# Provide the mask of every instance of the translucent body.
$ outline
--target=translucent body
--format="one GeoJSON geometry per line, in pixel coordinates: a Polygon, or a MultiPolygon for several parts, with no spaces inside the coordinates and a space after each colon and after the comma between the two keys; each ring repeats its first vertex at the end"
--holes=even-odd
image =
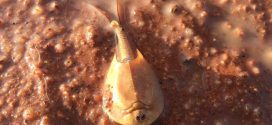
{"type": "MultiPolygon", "coordinates": [[[[157,119],[163,110],[164,105],[162,92],[158,83],[159,82],[156,76],[151,67],[147,62],[142,55],[139,50],[135,50],[135,52],[131,49],[129,44],[123,33],[122,29],[119,25],[115,26],[115,32],[116,30],[118,40],[116,53],[112,61],[106,77],[104,87],[103,104],[103,108],[110,118],[116,122],[120,124],[129,125],[146,125],[150,124],[157,119]]],[[[112,23],[117,23],[116,21],[112,23]]]]}

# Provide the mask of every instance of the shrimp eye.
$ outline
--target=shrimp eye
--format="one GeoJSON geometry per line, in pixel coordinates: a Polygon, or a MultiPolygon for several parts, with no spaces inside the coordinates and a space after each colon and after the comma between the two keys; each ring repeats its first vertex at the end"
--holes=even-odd
{"type": "Polygon", "coordinates": [[[140,122],[145,120],[146,117],[144,113],[140,112],[136,117],[136,120],[140,122]]]}

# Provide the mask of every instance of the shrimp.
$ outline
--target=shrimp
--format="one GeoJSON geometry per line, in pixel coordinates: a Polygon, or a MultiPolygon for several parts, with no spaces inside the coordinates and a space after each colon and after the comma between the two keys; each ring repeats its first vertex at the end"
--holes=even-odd
{"type": "MultiPolygon", "coordinates": [[[[103,108],[104,112],[108,115],[110,119],[120,124],[127,125],[147,125],[153,123],[159,116],[162,112],[164,107],[164,101],[162,91],[160,87],[158,79],[155,73],[149,63],[145,59],[142,54],[137,48],[133,49],[130,44],[131,44],[127,37],[125,30],[118,21],[114,20],[110,23],[116,35],[116,51],[109,68],[105,78],[103,90],[103,108]]],[[[120,15],[119,13],[118,6],[117,7],[118,15],[120,15]]],[[[117,5],[120,5],[118,0],[117,0],[117,5]]]]}

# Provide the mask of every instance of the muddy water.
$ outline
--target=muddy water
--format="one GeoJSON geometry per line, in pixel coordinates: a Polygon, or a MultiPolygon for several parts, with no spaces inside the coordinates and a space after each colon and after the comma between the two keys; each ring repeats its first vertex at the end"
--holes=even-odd
{"type": "MultiPolygon", "coordinates": [[[[272,9],[272,2],[268,0],[257,1],[251,0],[205,0],[186,0],[182,1],[156,0],[145,1],[140,2],[126,1],[127,9],[127,29],[131,39],[147,60],[152,65],[159,77],[165,100],[165,110],[154,124],[173,125],[194,125],[198,124],[209,125],[270,125],[272,121],[272,88],[271,69],[272,53],[271,49],[272,9]]],[[[106,72],[114,52],[114,35],[109,26],[108,21],[116,15],[114,2],[99,2],[79,0],[64,0],[58,1],[50,0],[0,0],[0,112],[0,124],[38,124],[42,125],[73,124],[102,124],[108,125],[115,124],[102,112],[101,101],[101,87],[106,72]],[[91,4],[96,5],[100,10],[95,9],[91,4]]]]}

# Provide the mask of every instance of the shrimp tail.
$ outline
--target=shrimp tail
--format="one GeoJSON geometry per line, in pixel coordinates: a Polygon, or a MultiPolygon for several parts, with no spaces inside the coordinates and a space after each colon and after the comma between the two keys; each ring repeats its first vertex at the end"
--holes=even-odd
{"type": "Polygon", "coordinates": [[[116,0],[117,4],[117,16],[118,20],[123,27],[127,21],[126,20],[126,16],[124,15],[126,15],[125,11],[126,13],[125,9],[126,9],[124,5],[124,1],[122,0],[116,0]]]}

